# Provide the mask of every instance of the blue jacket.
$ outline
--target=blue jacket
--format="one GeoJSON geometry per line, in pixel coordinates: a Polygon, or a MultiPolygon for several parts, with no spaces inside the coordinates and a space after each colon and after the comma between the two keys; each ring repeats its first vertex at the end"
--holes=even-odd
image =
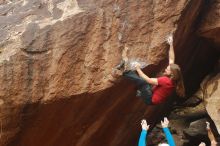
{"type": "MultiPolygon", "coordinates": [[[[173,138],[171,133],[170,132],[168,128],[163,128],[163,130],[164,132],[169,145],[172,146],[176,146],[173,138]]],[[[142,130],[141,134],[139,138],[138,146],[146,146],[147,140],[146,139],[147,135],[147,131],[146,130],[142,130]]]]}

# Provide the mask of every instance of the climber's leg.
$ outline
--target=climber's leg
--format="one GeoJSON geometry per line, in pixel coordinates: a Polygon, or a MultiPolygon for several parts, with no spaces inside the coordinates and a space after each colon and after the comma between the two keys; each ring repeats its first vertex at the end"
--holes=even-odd
{"type": "Polygon", "coordinates": [[[149,84],[147,83],[143,85],[137,90],[137,94],[136,95],[137,97],[141,97],[144,101],[146,104],[152,104],[152,86],[149,84]]]}
{"type": "Polygon", "coordinates": [[[136,85],[140,87],[140,86],[145,84],[147,82],[145,80],[138,76],[136,72],[134,71],[127,71],[123,73],[123,76],[134,82],[136,85]]]}
{"type": "Polygon", "coordinates": [[[136,95],[137,97],[141,97],[144,101],[147,104],[151,104],[152,102],[151,103],[152,99],[151,101],[152,95],[152,86],[143,79],[137,75],[135,71],[127,71],[123,73],[123,76],[134,82],[138,87],[138,89],[136,95]]]}

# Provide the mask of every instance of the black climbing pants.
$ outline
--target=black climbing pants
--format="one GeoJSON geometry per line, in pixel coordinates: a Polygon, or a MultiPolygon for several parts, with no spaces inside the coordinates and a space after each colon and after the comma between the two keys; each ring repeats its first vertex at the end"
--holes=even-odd
{"type": "Polygon", "coordinates": [[[138,74],[134,71],[127,71],[123,73],[123,76],[130,80],[136,84],[138,88],[136,95],[137,97],[141,97],[147,105],[148,104],[152,104],[152,86],[143,79],[137,75],[138,74]]]}

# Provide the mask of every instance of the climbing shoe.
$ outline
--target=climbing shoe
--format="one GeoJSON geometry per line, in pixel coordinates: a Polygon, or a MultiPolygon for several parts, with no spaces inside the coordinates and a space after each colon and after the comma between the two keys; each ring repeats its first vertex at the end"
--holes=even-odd
{"type": "Polygon", "coordinates": [[[141,91],[139,90],[136,91],[136,96],[139,97],[141,97],[141,91]]]}

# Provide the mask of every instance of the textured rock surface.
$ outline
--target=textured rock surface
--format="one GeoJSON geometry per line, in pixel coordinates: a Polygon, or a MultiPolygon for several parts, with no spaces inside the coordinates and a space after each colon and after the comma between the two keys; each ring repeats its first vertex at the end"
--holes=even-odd
{"type": "Polygon", "coordinates": [[[204,142],[209,143],[208,137],[207,136],[206,123],[204,123],[208,120],[206,119],[201,119],[190,123],[189,128],[185,129],[184,132],[186,138],[190,140],[190,145],[198,145],[202,142],[200,141],[204,142]]]}
{"type": "Polygon", "coordinates": [[[199,34],[204,37],[209,39],[211,41],[215,43],[219,46],[220,44],[220,13],[219,8],[220,10],[220,0],[214,0],[212,1],[211,2],[211,7],[208,8],[208,11],[198,31],[199,34]]]}
{"type": "MultiPolygon", "coordinates": [[[[218,131],[219,134],[220,132],[220,97],[220,86],[219,88],[220,82],[220,73],[218,73],[213,75],[213,74],[210,75],[205,78],[201,85],[201,89],[198,91],[198,95],[200,92],[200,98],[204,98],[203,99],[205,102],[205,106],[208,113],[214,122],[218,131]]],[[[220,71],[220,67],[217,71],[218,72],[220,71]]]]}
{"type": "MultiPolygon", "coordinates": [[[[111,146],[124,145],[135,145],[139,134],[139,120],[144,117],[148,119],[151,124],[157,121],[167,105],[163,105],[156,107],[147,107],[140,101],[135,98],[134,87],[123,81],[117,84],[113,84],[109,81],[111,70],[121,59],[121,52],[124,44],[129,45],[129,58],[138,58],[146,62],[159,65],[167,56],[167,46],[165,42],[166,36],[172,31],[177,30],[175,42],[177,57],[182,59],[176,60],[183,68],[184,76],[190,75],[190,78],[194,78],[193,87],[197,87],[211,65],[216,59],[212,56],[217,52],[207,50],[207,43],[200,40],[191,35],[197,18],[204,4],[203,0],[192,1],[186,0],[173,1],[169,0],[139,0],[135,1],[121,0],[104,0],[100,1],[88,0],[40,0],[0,0],[0,84],[0,96],[1,138],[0,145],[23,146],[43,146],[64,145],[87,146],[107,145],[111,146]],[[204,59],[203,68],[196,68],[200,75],[192,74],[196,59],[198,63],[204,59]],[[156,117],[154,113],[159,113],[156,117]]],[[[148,72],[157,72],[164,64],[148,72]]],[[[191,87],[188,82],[187,87],[191,87]]]]}

